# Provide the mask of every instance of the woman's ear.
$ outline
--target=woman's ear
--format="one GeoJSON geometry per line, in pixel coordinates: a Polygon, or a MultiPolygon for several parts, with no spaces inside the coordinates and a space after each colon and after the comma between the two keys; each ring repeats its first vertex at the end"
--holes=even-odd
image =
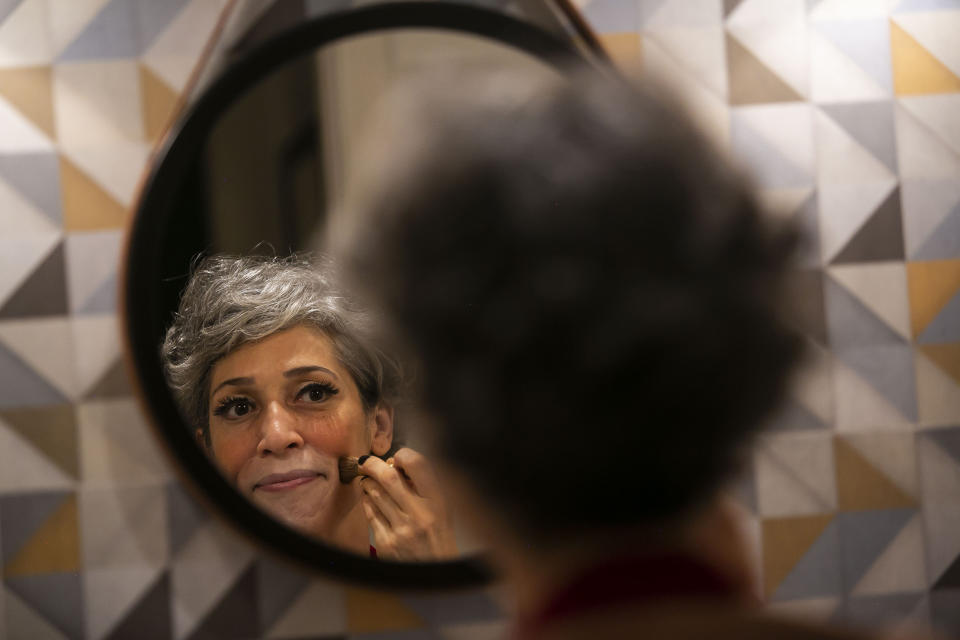
{"type": "Polygon", "coordinates": [[[209,455],[211,452],[209,444],[205,436],[203,428],[197,428],[195,431],[195,439],[198,445],[203,451],[209,455]]]}
{"type": "Polygon", "coordinates": [[[382,403],[375,408],[371,424],[371,452],[378,456],[382,456],[386,454],[392,446],[394,427],[394,409],[391,407],[382,403]]]}

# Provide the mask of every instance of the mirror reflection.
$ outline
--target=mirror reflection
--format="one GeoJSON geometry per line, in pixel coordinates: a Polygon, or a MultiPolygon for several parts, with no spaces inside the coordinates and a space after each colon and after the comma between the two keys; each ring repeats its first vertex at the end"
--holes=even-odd
{"type": "Polygon", "coordinates": [[[398,84],[418,75],[455,66],[510,67],[554,76],[557,72],[524,53],[479,37],[428,30],[400,30],[350,39],[288,61],[244,93],[219,119],[209,132],[189,176],[174,198],[175,245],[164,251],[166,277],[158,285],[171,311],[162,350],[166,377],[198,445],[235,490],[280,522],[329,544],[365,556],[408,561],[445,560],[477,549],[462,531],[429,455],[416,442],[416,421],[405,408],[403,367],[393,356],[375,347],[369,315],[334,284],[333,265],[301,252],[316,245],[326,228],[351,211],[339,205],[358,165],[357,149],[381,101],[398,84]]]}

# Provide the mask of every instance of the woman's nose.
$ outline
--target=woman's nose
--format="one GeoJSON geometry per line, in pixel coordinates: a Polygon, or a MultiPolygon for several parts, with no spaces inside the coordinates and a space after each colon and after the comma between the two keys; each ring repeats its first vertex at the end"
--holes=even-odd
{"type": "Polygon", "coordinates": [[[296,420],[280,403],[270,403],[264,415],[261,438],[258,445],[257,454],[264,455],[269,453],[277,454],[289,449],[295,449],[303,446],[303,440],[298,428],[296,420]]]}

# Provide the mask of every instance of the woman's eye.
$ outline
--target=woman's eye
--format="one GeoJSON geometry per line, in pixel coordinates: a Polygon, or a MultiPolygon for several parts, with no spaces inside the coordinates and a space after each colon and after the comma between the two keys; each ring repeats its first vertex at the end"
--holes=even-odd
{"type": "Polygon", "coordinates": [[[330,385],[326,384],[315,383],[306,386],[300,392],[299,397],[310,402],[316,403],[321,402],[336,394],[337,390],[330,385]]]}
{"type": "Polygon", "coordinates": [[[228,419],[238,419],[250,413],[253,409],[253,403],[247,399],[243,398],[227,398],[220,402],[215,411],[215,415],[228,419]]]}

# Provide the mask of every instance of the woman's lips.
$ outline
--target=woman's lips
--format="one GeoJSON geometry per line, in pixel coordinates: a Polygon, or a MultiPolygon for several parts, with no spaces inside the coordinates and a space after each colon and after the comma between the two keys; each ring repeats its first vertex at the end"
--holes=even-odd
{"type": "Polygon", "coordinates": [[[290,472],[275,474],[271,474],[263,478],[254,485],[253,490],[272,492],[283,491],[298,487],[304,484],[308,483],[326,474],[312,470],[296,470],[290,472]]]}

